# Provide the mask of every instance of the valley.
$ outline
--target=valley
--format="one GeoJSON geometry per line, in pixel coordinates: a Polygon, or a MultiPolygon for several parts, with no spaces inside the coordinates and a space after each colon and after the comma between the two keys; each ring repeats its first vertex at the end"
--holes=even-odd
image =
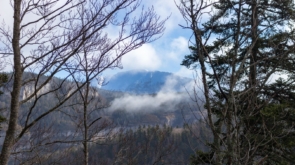
{"type": "MultiPolygon", "coordinates": [[[[98,144],[103,144],[108,146],[103,151],[114,150],[121,150],[118,140],[122,137],[138,136],[138,130],[142,134],[146,134],[150,130],[166,134],[164,139],[170,139],[168,146],[172,145],[172,141],[179,141],[179,143],[187,143],[190,141],[182,142],[176,139],[179,136],[185,136],[194,139],[188,134],[189,129],[184,127],[189,124],[198,123],[202,118],[202,110],[196,111],[195,103],[189,96],[184,87],[192,82],[187,78],[182,78],[169,73],[154,71],[156,72],[138,72],[132,71],[119,74],[109,80],[106,86],[99,88],[95,86],[95,82],[91,82],[91,87],[89,93],[89,99],[91,100],[87,105],[87,109],[83,110],[83,100],[79,99],[78,93],[70,99],[60,108],[52,112],[38,122],[30,131],[25,133],[24,137],[19,141],[14,150],[16,154],[14,158],[11,162],[18,163],[25,161],[33,161],[32,153],[27,151],[42,152],[44,161],[50,162],[60,157],[54,152],[50,157],[47,152],[55,150],[58,152],[67,151],[67,158],[72,157],[75,152],[80,152],[86,130],[83,126],[85,114],[87,117],[87,126],[88,140],[91,150],[94,150],[92,154],[100,150],[98,144]],[[143,88],[145,84],[147,88],[143,88]]],[[[36,87],[28,85],[23,88],[20,99],[28,101],[21,105],[20,118],[17,130],[22,131],[26,124],[49,110],[53,105],[58,103],[57,98],[69,95],[74,86],[72,81],[64,82],[57,78],[53,78],[51,82],[36,94],[37,97],[41,96],[36,103],[33,97],[27,100],[36,87]],[[54,93],[43,96],[42,94],[48,92],[58,84],[62,84],[62,88],[54,93]],[[68,91],[66,94],[62,91],[68,91]]],[[[0,99],[1,109],[7,109],[9,105],[9,101],[10,97],[9,93],[11,82],[1,89],[5,92],[0,99]]],[[[4,137],[4,132],[7,127],[6,123],[2,123],[1,137],[4,137]]],[[[115,159],[116,153],[108,154],[109,160],[115,159]]],[[[2,111],[2,115],[8,117],[8,111],[2,111]]],[[[137,143],[142,143],[144,139],[136,138],[137,143]]],[[[25,73],[28,78],[35,75],[31,73],[25,73]]],[[[149,146],[153,148],[148,152],[153,152],[155,146],[149,146]]],[[[182,161],[187,161],[189,158],[183,158],[182,161]]],[[[199,145],[199,142],[195,141],[195,145],[199,145]]],[[[152,139],[147,139],[149,144],[152,139]]],[[[172,147],[176,147],[174,143],[172,147]]]]}

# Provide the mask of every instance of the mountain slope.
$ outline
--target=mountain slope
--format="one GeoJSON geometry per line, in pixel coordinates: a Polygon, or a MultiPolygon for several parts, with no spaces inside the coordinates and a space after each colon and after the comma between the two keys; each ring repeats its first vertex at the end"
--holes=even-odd
{"type": "Polygon", "coordinates": [[[101,88],[103,89],[115,91],[119,91],[137,94],[154,94],[159,92],[162,90],[167,90],[175,92],[179,92],[184,91],[184,86],[192,81],[191,79],[178,76],[175,75],[171,73],[156,71],[145,71],[142,70],[138,71],[133,71],[121,72],[115,75],[108,80],[107,79],[106,85],[101,88]]]}

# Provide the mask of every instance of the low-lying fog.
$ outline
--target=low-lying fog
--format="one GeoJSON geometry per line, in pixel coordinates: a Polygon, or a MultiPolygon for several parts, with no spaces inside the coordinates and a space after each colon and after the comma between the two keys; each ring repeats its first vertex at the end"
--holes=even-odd
{"type": "Polygon", "coordinates": [[[195,85],[194,81],[192,81],[188,83],[183,85],[183,89],[181,91],[177,91],[177,92],[173,90],[175,86],[177,83],[175,79],[174,80],[172,76],[167,78],[165,84],[158,93],[151,95],[146,94],[144,95],[126,94],[121,97],[117,98],[113,100],[109,109],[113,111],[117,110],[124,109],[131,112],[135,112],[139,111],[143,109],[152,111],[158,109],[162,106],[166,108],[164,109],[168,111],[170,110],[174,110],[176,106],[180,105],[181,104],[196,104],[195,102],[194,95],[195,85]]]}

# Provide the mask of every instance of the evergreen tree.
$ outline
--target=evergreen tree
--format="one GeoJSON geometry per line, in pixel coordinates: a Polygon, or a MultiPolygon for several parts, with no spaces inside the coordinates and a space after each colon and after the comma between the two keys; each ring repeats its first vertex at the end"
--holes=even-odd
{"type": "Polygon", "coordinates": [[[203,88],[206,101],[205,106],[208,112],[207,121],[212,132],[213,140],[208,142],[209,152],[197,151],[196,156],[192,157],[192,164],[253,164],[257,163],[280,164],[294,162],[294,142],[292,138],[294,134],[293,127],[295,110],[293,105],[294,87],[294,46],[295,40],[293,27],[295,7],[293,0],[274,1],[262,0],[220,0],[216,2],[202,1],[197,3],[192,0],[184,1],[178,7],[186,20],[190,23],[186,28],[191,28],[194,36],[193,45],[190,47],[192,54],[186,56],[181,64],[190,67],[201,67],[203,88]],[[214,15],[206,15],[205,9],[213,7],[214,15]],[[210,17],[208,21],[200,24],[203,15],[210,17]],[[287,78],[274,80],[279,74],[283,74],[287,78]]]}
{"type": "MultiPolygon", "coordinates": [[[[2,87],[8,80],[8,75],[4,73],[0,73],[0,87],[2,87]]],[[[2,116],[0,114],[0,123],[4,122],[5,121],[7,120],[2,116]]],[[[0,97],[3,93],[4,92],[0,90],[0,97]]],[[[1,126],[0,128],[1,130],[1,126]]]]}

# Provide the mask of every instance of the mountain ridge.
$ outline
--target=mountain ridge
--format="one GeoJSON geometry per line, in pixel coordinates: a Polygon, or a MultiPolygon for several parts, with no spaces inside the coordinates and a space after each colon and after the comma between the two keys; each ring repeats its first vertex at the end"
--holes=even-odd
{"type": "Polygon", "coordinates": [[[105,81],[106,85],[102,86],[101,88],[106,90],[126,92],[128,93],[139,94],[154,94],[164,90],[172,92],[180,92],[184,91],[184,86],[193,81],[192,80],[192,79],[184,77],[179,76],[172,73],[159,71],[134,70],[129,70],[131,71],[120,72],[114,75],[108,80],[105,81]]]}

